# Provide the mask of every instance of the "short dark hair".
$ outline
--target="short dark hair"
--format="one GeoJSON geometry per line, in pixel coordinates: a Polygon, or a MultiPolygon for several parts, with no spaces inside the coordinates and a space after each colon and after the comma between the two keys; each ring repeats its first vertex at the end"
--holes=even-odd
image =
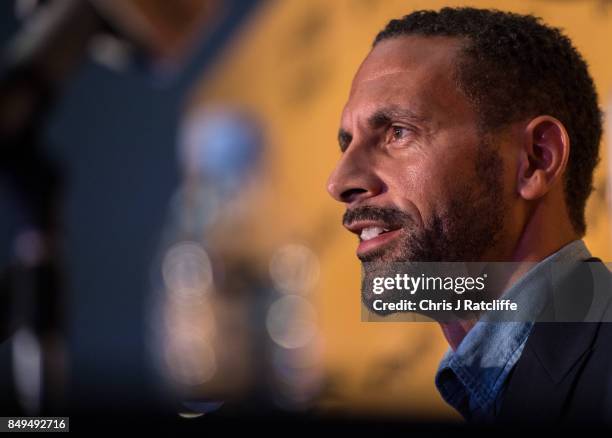
{"type": "Polygon", "coordinates": [[[602,133],[602,114],[598,106],[597,93],[585,61],[566,36],[559,29],[543,24],[540,18],[495,10],[470,8],[444,8],[438,11],[421,10],[391,21],[376,37],[373,45],[390,38],[407,35],[457,37],[465,40],[462,55],[458,57],[455,75],[460,89],[468,98],[478,114],[481,128],[490,131],[529,117],[546,114],[559,119],[567,129],[571,144],[569,161],[564,181],[565,198],[570,219],[576,232],[583,236],[586,230],[585,205],[592,190],[593,172],[599,160],[599,145],[602,133]]]}

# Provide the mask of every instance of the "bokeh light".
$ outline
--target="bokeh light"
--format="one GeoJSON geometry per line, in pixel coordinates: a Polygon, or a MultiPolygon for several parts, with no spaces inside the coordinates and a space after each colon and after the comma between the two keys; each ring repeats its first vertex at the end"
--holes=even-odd
{"type": "Polygon", "coordinates": [[[312,305],[305,299],[299,296],[293,295],[288,295],[280,298],[270,306],[267,316],[266,324],[269,336],[277,344],[288,349],[293,349],[302,347],[312,340],[317,331],[316,318],[316,313],[312,305]]]}
{"type": "Polygon", "coordinates": [[[201,245],[195,242],[181,242],[174,245],[169,249],[164,257],[162,264],[162,274],[167,289],[172,293],[190,296],[200,296],[209,292],[213,282],[213,274],[210,260],[206,252],[201,245]]]}
{"type": "Polygon", "coordinates": [[[320,272],[320,266],[318,258],[314,252],[305,245],[297,244],[288,244],[278,249],[271,258],[269,269],[274,286],[281,292],[295,294],[303,294],[308,292],[318,281],[320,272]]]}

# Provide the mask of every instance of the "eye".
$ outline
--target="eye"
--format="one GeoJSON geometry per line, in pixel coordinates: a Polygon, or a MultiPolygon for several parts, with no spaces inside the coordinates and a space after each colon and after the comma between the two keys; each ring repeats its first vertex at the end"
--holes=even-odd
{"type": "Polygon", "coordinates": [[[401,126],[392,126],[391,129],[391,134],[394,141],[398,141],[403,140],[411,134],[411,130],[408,128],[401,126]]]}

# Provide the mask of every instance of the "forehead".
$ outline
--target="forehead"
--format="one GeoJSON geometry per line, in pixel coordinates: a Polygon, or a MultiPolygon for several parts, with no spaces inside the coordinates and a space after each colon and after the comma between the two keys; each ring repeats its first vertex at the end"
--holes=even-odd
{"type": "Polygon", "coordinates": [[[351,117],[355,112],[376,110],[381,105],[407,107],[426,116],[441,110],[459,113],[466,110],[468,105],[467,100],[457,87],[454,77],[455,61],[462,46],[462,41],[456,38],[444,37],[402,36],[381,41],[371,51],[361,65],[353,80],[348,101],[342,118],[351,117]]]}

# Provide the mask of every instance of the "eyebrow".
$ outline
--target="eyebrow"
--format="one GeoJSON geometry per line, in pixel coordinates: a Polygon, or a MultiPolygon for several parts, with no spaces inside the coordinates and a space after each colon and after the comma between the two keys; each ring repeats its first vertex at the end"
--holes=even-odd
{"type": "Polygon", "coordinates": [[[369,126],[373,129],[377,129],[390,123],[394,120],[400,119],[420,123],[424,122],[424,118],[408,108],[402,108],[395,106],[382,108],[374,112],[367,120],[369,126]]]}
{"type": "MultiPolygon", "coordinates": [[[[367,120],[368,126],[372,129],[379,129],[390,124],[394,120],[405,120],[417,123],[423,123],[426,119],[409,109],[392,106],[379,109],[369,116],[367,120]]],[[[338,134],[338,140],[341,152],[344,152],[348,147],[353,137],[351,133],[341,128],[340,127],[338,134]]]]}

